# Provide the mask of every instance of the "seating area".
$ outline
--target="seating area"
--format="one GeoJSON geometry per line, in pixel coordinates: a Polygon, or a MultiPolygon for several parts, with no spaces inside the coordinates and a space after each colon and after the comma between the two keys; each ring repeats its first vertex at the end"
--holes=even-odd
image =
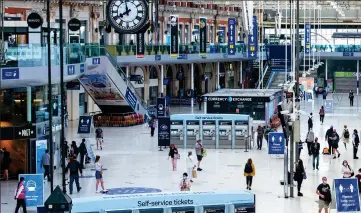
{"type": "Polygon", "coordinates": [[[144,116],[140,114],[134,114],[99,114],[95,116],[94,117],[94,126],[111,127],[125,127],[137,125],[145,123],[144,122],[144,116]]]}

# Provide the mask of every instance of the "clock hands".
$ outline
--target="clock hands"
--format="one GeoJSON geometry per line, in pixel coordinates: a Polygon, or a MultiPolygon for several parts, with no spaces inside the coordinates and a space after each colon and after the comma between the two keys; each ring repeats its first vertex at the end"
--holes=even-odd
{"type": "Polygon", "coordinates": [[[128,5],[127,2],[129,1],[125,0],[125,11],[126,9],[125,13],[122,14],[124,15],[128,15],[129,17],[129,12],[132,10],[128,9],[128,5]]]}

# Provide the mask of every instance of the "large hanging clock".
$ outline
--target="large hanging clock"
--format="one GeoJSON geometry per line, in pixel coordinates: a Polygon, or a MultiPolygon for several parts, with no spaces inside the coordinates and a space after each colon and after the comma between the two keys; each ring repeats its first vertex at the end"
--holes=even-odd
{"type": "Polygon", "coordinates": [[[143,28],[148,22],[148,5],[147,0],[109,0],[107,6],[107,15],[108,23],[114,28],[116,32],[124,34],[134,34],[143,29],[143,28]]]}

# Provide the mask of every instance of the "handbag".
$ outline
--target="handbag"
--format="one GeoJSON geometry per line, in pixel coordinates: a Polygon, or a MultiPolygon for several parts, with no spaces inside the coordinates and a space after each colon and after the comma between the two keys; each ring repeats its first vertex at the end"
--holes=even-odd
{"type": "Polygon", "coordinates": [[[194,168],[192,171],[192,178],[197,178],[197,172],[194,168]]]}
{"type": "Polygon", "coordinates": [[[351,172],[351,176],[349,177],[353,177],[354,176],[354,172],[350,167],[348,164],[348,168],[349,168],[351,172]]]}
{"type": "Polygon", "coordinates": [[[102,175],[103,174],[103,170],[101,170],[98,172],[102,175]]]}

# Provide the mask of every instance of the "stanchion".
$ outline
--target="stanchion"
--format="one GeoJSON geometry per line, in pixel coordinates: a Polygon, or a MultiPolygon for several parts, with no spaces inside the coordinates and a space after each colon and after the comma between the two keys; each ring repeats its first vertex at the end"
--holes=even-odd
{"type": "Polygon", "coordinates": [[[247,149],[243,152],[248,152],[248,144],[249,136],[247,136],[246,139],[245,148],[247,149]]]}

